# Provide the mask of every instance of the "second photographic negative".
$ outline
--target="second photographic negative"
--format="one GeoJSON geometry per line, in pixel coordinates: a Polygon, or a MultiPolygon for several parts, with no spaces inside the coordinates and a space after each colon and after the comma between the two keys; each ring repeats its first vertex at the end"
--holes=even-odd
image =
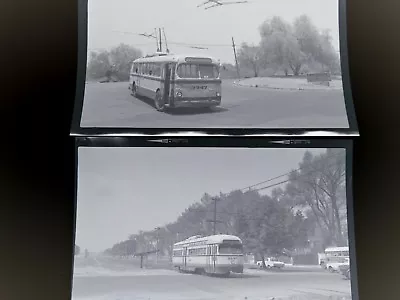
{"type": "Polygon", "coordinates": [[[352,296],[351,280],[355,259],[350,255],[352,243],[349,224],[352,217],[348,212],[346,161],[346,150],[341,148],[256,149],[252,148],[104,148],[80,147],[78,151],[78,178],[75,248],[72,300],[113,300],[257,300],[261,299],[288,300],[359,300],[352,296]]]}

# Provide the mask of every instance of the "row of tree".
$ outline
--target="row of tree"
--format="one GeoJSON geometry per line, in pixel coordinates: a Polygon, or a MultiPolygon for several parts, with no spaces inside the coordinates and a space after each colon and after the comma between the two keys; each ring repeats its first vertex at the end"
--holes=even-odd
{"type": "MultiPolygon", "coordinates": [[[[347,227],[345,181],[345,154],[343,149],[330,149],[321,155],[313,156],[310,152],[306,153],[297,170],[290,173],[287,183],[281,188],[274,189],[270,195],[262,195],[258,190],[236,190],[227,195],[219,194],[217,204],[217,232],[239,236],[243,241],[245,252],[260,255],[272,255],[276,256],[285,255],[291,256],[299,249],[310,249],[318,252],[329,246],[341,246],[347,244],[347,227]]],[[[172,255],[172,247],[174,243],[194,235],[213,235],[213,225],[214,199],[209,194],[205,193],[199,202],[192,205],[186,209],[176,221],[155,230],[133,234],[126,240],[116,244],[112,248],[105,250],[108,255],[126,256],[145,251],[158,250],[165,255],[172,255]]]]}
{"type": "Polygon", "coordinates": [[[87,79],[99,79],[105,76],[106,72],[113,67],[119,80],[123,81],[127,81],[129,79],[130,69],[132,61],[143,56],[142,52],[134,47],[122,43],[116,47],[112,48],[110,51],[106,50],[96,51],[91,51],[88,60],[86,75],[87,79]]]}
{"type": "Polygon", "coordinates": [[[314,69],[314,70],[335,73],[340,73],[340,61],[339,56],[332,43],[332,37],[327,29],[320,32],[308,16],[303,15],[295,19],[292,24],[276,16],[269,20],[266,20],[259,28],[261,40],[259,45],[251,46],[245,43],[240,48],[238,54],[239,63],[241,67],[251,69],[254,73],[255,78],[259,75],[260,70],[269,68],[275,71],[283,71],[287,77],[290,72],[296,76],[314,69]]]}
{"type": "MultiPolygon", "coordinates": [[[[270,70],[266,75],[271,75],[282,71],[286,76],[290,73],[297,76],[304,72],[313,71],[325,71],[333,73],[340,73],[340,61],[339,56],[332,44],[332,38],[328,30],[319,31],[308,16],[302,15],[295,20],[292,24],[276,16],[271,19],[265,21],[259,28],[260,37],[261,39],[258,45],[250,45],[243,43],[238,51],[238,60],[241,71],[244,76],[250,71],[249,76],[259,76],[261,71],[270,70]]],[[[129,79],[129,72],[132,61],[143,56],[142,51],[129,45],[121,44],[109,50],[91,51],[88,58],[87,75],[87,79],[99,79],[105,76],[106,72],[113,66],[117,70],[116,75],[121,81],[125,81],[129,79]]],[[[232,74],[222,71],[222,75],[228,77],[237,76],[235,67],[229,68],[229,65],[225,70],[230,70],[232,74]]]]}
{"type": "Polygon", "coordinates": [[[80,247],[77,245],[75,245],[74,255],[79,255],[80,253],[80,247]]]}

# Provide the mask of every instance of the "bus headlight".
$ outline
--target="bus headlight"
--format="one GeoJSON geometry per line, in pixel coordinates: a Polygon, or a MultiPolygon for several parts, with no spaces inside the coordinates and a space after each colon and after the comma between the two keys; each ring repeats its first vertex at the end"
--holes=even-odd
{"type": "Polygon", "coordinates": [[[182,97],[182,92],[179,91],[176,93],[177,97],[182,97]]]}
{"type": "Polygon", "coordinates": [[[221,95],[220,91],[219,93],[218,91],[216,94],[217,97],[220,97],[221,95]]]}

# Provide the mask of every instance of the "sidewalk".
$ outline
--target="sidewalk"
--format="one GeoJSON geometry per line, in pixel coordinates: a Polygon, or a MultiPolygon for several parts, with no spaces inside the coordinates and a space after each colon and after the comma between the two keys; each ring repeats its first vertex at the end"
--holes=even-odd
{"type": "Polygon", "coordinates": [[[266,88],[280,90],[342,90],[343,86],[341,80],[335,79],[330,82],[330,86],[323,85],[310,83],[304,78],[285,78],[263,77],[258,77],[256,78],[250,78],[237,80],[233,83],[239,86],[259,88],[266,88]]]}

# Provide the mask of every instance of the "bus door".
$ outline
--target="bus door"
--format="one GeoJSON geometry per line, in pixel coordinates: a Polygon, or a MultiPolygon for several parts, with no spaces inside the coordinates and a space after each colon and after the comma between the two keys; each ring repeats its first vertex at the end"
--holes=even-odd
{"type": "Polygon", "coordinates": [[[207,245],[206,252],[206,272],[210,272],[212,263],[212,257],[211,255],[212,247],[211,245],[207,245]]]}
{"type": "Polygon", "coordinates": [[[187,247],[184,247],[183,250],[183,265],[184,269],[186,269],[187,261],[187,247]]]}
{"type": "Polygon", "coordinates": [[[212,269],[214,273],[216,271],[216,267],[217,253],[217,247],[219,246],[215,245],[212,245],[212,269]]]}
{"type": "Polygon", "coordinates": [[[171,64],[165,64],[164,67],[164,98],[166,103],[169,103],[169,97],[171,90],[171,82],[173,65],[171,64]]]}

